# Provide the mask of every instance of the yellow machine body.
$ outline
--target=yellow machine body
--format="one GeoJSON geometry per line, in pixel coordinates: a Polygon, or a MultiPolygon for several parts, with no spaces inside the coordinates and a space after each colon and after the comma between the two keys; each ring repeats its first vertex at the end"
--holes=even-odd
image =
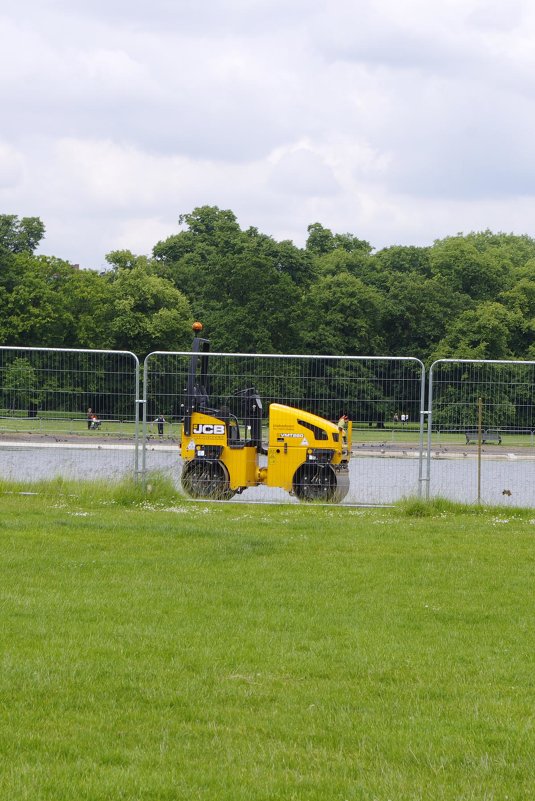
{"type": "Polygon", "coordinates": [[[347,465],[349,457],[346,438],[334,423],[311,413],[281,404],[274,403],[269,406],[269,430],[267,475],[265,483],[272,487],[280,487],[288,491],[292,491],[296,472],[302,465],[308,463],[330,464],[337,467],[347,465]]]}
{"type": "Polygon", "coordinates": [[[232,427],[224,420],[205,413],[195,412],[192,416],[192,434],[188,437],[183,434],[181,446],[181,455],[185,462],[195,459],[201,459],[205,460],[216,459],[223,463],[228,473],[230,488],[235,491],[241,488],[255,486],[259,483],[257,475],[257,451],[255,446],[244,444],[240,447],[230,446],[233,442],[232,433],[232,427]]]}
{"type": "Polygon", "coordinates": [[[347,471],[350,454],[348,439],[350,432],[342,432],[336,424],[311,413],[278,403],[272,403],[269,408],[269,422],[267,452],[267,459],[259,454],[256,446],[236,437],[236,428],[231,421],[202,412],[194,412],[191,417],[191,432],[189,436],[183,434],[181,445],[181,455],[186,464],[193,461],[222,464],[231,494],[259,484],[281,488],[289,492],[296,492],[296,476],[303,465],[331,465],[338,479],[338,495],[343,496],[347,490],[344,485],[348,484],[347,471]]]}
{"type": "Polygon", "coordinates": [[[209,341],[199,336],[203,324],[196,322],[194,326],[195,335],[182,405],[184,409],[181,454],[183,461],[181,480],[183,490],[192,497],[217,500],[230,498],[235,494],[258,485],[281,488],[293,494],[301,501],[338,502],[344,498],[349,488],[348,462],[350,457],[351,425],[344,414],[337,425],[313,413],[278,403],[270,404],[266,433],[262,401],[255,387],[249,386],[234,392],[225,402],[231,404],[213,408],[214,399],[210,400],[209,341]]]}

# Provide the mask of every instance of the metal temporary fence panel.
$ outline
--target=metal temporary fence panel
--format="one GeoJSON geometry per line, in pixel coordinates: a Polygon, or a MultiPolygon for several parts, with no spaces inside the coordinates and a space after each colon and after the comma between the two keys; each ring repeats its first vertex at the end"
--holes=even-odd
{"type": "Polygon", "coordinates": [[[443,359],[435,362],[430,368],[429,377],[427,460],[428,494],[463,502],[479,502],[491,505],[535,506],[535,361],[465,360],[443,359]]]}
{"type": "MultiPolygon", "coordinates": [[[[254,388],[262,400],[262,439],[268,441],[269,409],[271,404],[285,404],[337,423],[342,413],[347,414],[352,427],[349,490],[342,503],[353,505],[389,504],[401,498],[420,494],[423,480],[423,431],[422,414],[425,388],[425,373],[423,365],[418,359],[381,357],[348,357],[209,353],[209,407],[232,415],[243,428],[243,389],[254,388]]],[[[144,362],[144,412],[142,470],[148,475],[155,471],[167,474],[181,490],[181,475],[184,466],[180,450],[188,381],[188,371],[194,354],[190,352],[153,352],[144,362]]],[[[298,502],[293,491],[263,483],[232,495],[232,502],[298,502]]],[[[258,457],[259,467],[267,467],[267,456],[261,453],[258,457]]],[[[272,470],[270,483],[283,483],[277,481],[272,470]]]]}
{"type": "Polygon", "coordinates": [[[89,480],[100,479],[108,480],[139,473],[139,360],[131,352],[75,349],[31,348],[4,346],[0,348],[0,478],[24,481],[33,481],[58,477],[89,480]]]}

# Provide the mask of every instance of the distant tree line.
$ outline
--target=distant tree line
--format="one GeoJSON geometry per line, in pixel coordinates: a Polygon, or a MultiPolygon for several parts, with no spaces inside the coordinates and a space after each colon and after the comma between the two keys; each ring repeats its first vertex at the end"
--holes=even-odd
{"type": "Polygon", "coordinates": [[[535,240],[530,237],[487,231],[447,237],[428,247],[394,246],[375,251],[369,243],[351,234],[334,233],[319,223],[310,224],[305,248],[296,247],[291,241],[277,241],[252,227],[242,231],[233,212],[206,205],[178,218],[183,229],[155,245],[151,257],[133,255],[128,249],[108,253],[109,271],[81,270],[53,256],[36,256],[35,251],[46,233],[41,219],[0,215],[0,344],[6,345],[131,350],[141,357],[153,350],[188,350],[191,343],[191,322],[201,319],[214,350],[236,352],[416,356],[427,362],[440,357],[507,359],[535,359],[535,240]]]}

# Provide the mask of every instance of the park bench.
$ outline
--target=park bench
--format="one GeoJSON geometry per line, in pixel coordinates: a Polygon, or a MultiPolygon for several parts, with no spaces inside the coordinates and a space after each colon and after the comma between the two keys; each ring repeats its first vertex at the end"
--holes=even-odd
{"type": "MultiPolygon", "coordinates": [[[[495,429],[487,429],[481,431],[481,440],[482,444],[487,444],[492,443],[497,444],[501,444],[502,440],[501,433],[495,429]]],[[[479,433],[477,429],[471,429],[465,431],[466,440],[466,444],[475,443],[479,442],[479,433]]]]}

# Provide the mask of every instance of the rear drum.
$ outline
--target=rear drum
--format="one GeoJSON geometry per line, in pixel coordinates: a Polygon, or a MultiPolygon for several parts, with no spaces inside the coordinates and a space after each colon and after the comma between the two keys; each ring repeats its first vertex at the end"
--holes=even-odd
{"type": "Polygon", "coordinates": [[[236,492],[230,488],[229,474],[223,462],[194,459],[184,466],[181,481],[184,492],[192,498],[199,499],[222,500],[229,500],[236,492]]]}
{"type": "Polygon", "coordinates": [[[293,477],[293,492],[298,499],[303,502],[317,502],[336,503],[341,501],[347,494],[349,487],[349,474],[346,465],[337,470],[328,464],[307,463],[300,466],[293,477]]]}

